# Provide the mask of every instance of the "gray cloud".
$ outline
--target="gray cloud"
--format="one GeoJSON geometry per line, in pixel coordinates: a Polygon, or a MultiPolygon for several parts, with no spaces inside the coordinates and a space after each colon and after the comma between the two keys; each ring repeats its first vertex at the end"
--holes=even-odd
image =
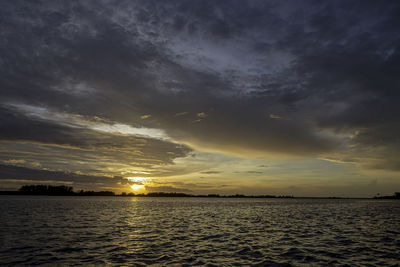
{"type": "Polygon", "coordinates": [[[222,172],[219,171],[204,171],[199,173],[203,174],[218,174],[222,172]]]}
{"type": "MultiPolygon", "coordinates": [[[[99,117],[135,126],[143,126],[163,129],[175,140],[200,148],[248,156],[315,156],[340,155],[354,160],[364,158],[367,162],[361,164],[377,168],[398,169],[398,140],[399,128],[395,122],[399,116],[398,101],[399,45],[398,30],[400,21],[398,17],[399,5],[395,0],[378,4],[374,1],[341,1],[330,3],[312,1],[296,2],[268,1],[177,1],[75,1],[5,2],[0,4],[1,29],[0,38],[4,41],[0,47],[0,91],[3,103],[22,103],[46,107],[63,112],[99,117]],[[270,114],[278,114],[285,120],[270,118],[270,114]],[[141,119],[142,114],[152,114],[146,120],[141,119]],[[199,120],[197,114],[208,114],[199,120]],[[372,151],[377,153],[372,156],[364,157],[372,151]],[[350,137],[356,131],[361,133],[355,137],[350,137]],[[376,164],[384,158],[386,164],[376,164]]],[[[17,141],[22,140],[73,146],[83,149],[102,148],[112,150],[114,156],[129,144],[140,144],[142,139],[134,137],[118,137],[28,119],[4,109],[1,116],[3,140],[17,141]]],[[[132,145],[147,156],[149,162],[171,163],[174,158],[187,155],[188,148],[163,141],[145,139],[144,147],[132,145]],[[173,156],[164,155],[172,149],[173,156]]]]}
{"type": "Polygon", "coordinates": [[[121,170],[128,173],[138,168],[151,168],[155,166],[164,166],[173,164],[174,159],[187,156],[192,150],[182,145],[173,143],[169,141],[146,137],[100,131],[87,128],[69,126],[36,117],[28,116],[15,110],[0,108],[0,145],[1,153],[0,160],[19,163],[30,166],[35,164],[51,169],[59,169],[89,173],[95,173],[113,175],[121,175],[121,170]]]}
{"type": "Polygon", "coordinates": [[[247,171],[237,171],[233,173],[240,173],[255,174],[262,174],[265,172],[258,171],[251,170],[247,171]]]}
{"type": "Polygon", "coordinates": [[[42,170],[23,167],[14,166],[10,165],[0,165],[0,180],[2,180],[2,184],[8,182],[19,182],[17,181],[23,182],[30,181],[34,183],[36,182],[44,181],[52,183],[56,183],[61,182],[81,186],[92,188],[97,188],[113,186],[117,186],[117,184],[128,185],[129,181],[121,177],[115,176],[114,178],[102,176],[84,175],[80,174],[57,171],[42,170]]]}
{"type": "Polygon", "coordinates": [[[145,186],[146,190],[152,192],[169,192],[192,193],[193,191],[189,189],[184,188],[180,188],[169,186],[145,186]]]}

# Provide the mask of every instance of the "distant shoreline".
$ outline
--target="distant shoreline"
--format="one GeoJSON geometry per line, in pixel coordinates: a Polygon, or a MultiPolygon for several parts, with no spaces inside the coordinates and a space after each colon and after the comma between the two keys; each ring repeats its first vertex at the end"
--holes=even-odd
{"type": "Polygon", "coordinates": [[[201,195],[197,195],[175,192],[152,192],[145,194],[136,194],[132,192],[128,193],[124,192],[120,194],[115,194],[115,192],[109,191],[88,191],[80,190],[76,192],[73,191],[73,187],[63,185],[59,186],[45,185],[40,184],[38,185],[24,185],[17,191],[0,191],[0,195],[26,195],[55,196],[102,196],[125,197],[178,197],[209,198],[265,198],[290,199],[294,198],[299,199],[400,199],[400,192],[396,192],[391,196],[382,196],[378,195],[370,198],[344,197],[295,197],[292,195],[246,195],[242,194],[226,195],[213,194],[201,195]]]}
{"type": "Polygon", "coordinates": [[[180,195],[180,193],[174,194],[175,193],[157,194],[151,194],[153,193],[145,194],[128,194],[124,195],[120,194],[109,195],[103,194],[96,194],[96,193],[88,195],[76,193],[72,194],[46,194],[22,193],[18,191],[0,191],[0,195],[35,196],[63,196],[88,197],[96,196],[119,197],[129,197],[152,198],[156,197],[177,198],[185,198],[183,197],[192,198],[241,198],[264,199],[325,199],[359,199],[380,200],[395,199],[399,199],[394,196],[372,197],[306,197],[284,196],[262,196],[257,195],[253,196],[243,195],[220,195],[216,196],[202,195],[189,195],[191,194],[180,195]]]}
{"type": "Polygon", "coordinates": [[[0,191],[0,195],[19,195],[42,196],[99,196],[122,197],[190,197],[197,198],[201,197],[206,198],[296,198],[293,196],[285,196],[263,195],[257,195],[253,196],[243,195],[235,194],[237,195],[220,195],[216,194],[200,195],[195,195],[182,193],[172,192],[173,193],[167,192],[153,192],[145,194],[124,193],[120,194],[116,194],[110,191],[95,192],[89,191],[81,192],[59,193],[61,194],[51,193],[38,193],[32,192],[10,191],[0,191]]]}

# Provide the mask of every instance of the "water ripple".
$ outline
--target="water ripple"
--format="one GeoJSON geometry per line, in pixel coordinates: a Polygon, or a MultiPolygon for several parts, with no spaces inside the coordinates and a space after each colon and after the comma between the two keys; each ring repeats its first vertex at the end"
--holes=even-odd
{"type": "Polygon", "coordinates": [[[0,196],[0,266],[29,265],[111,265],[146,266],[150,265],[165,266],[307,266],[400,266],[400,201],[292,199],[220,199],[198,198],[134,198],[90,197],[52,197],[0,196]]]}

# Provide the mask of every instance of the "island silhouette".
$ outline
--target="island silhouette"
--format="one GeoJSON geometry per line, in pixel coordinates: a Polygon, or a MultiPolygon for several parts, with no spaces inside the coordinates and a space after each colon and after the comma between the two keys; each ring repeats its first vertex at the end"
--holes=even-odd
{"type": "MultiPolygon", "coordinates": [[[[221,198],[296,198],[292,195],[246,195],[242,194],[224,195],[215,194],[197,195],[178,192],[153,192],[136,194],[132,192],[129,193],[123,192],[121,194],[117,194],[111,191],[93,191],[91,190],[87,191],[83,190],[75,191],[74,192],[73,187],[69,186],[62,185],[58,186],[48,185],[26,185],[22,186],[16,191],[0,191],[0,195],[36,195],[59,196],[106,196],[129,197],[198,197],[221,198]]],[[[374,196],[373,199],[400,199],[400,192],[396,192],[390,196],[374,196]]],[[[295,197],[298,198],[317,198],[336,199],[340,199],[344,197],[295,197]]]]}
{"type": "Polygon", "coordinates": [[[111,191],[87,191],[83,190],[75,191],[74,192],[73,187],[69,186],[62,185],[58,186],[48,185],[38,185],[26,185],[22,186],[16,191],[0,191],[0,195],[37,195],[60,196],[110,196],[133,197],[131,196],[140,197],[193,197],[232,198],[294,198],[290,195],[281,195],[277,196],[273,195],[260,195],[250,196],[241,194],[227,195],[212,194],[202,195],[196,195],[178,192],[150,192],[146,194],[143,193],[139,194],[122,192],[121,194],[117,194],[111,191]]]}

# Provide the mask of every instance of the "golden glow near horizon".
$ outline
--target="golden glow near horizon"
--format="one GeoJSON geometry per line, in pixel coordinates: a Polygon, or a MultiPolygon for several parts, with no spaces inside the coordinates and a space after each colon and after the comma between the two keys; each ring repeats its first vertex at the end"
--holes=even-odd
{"type": "Polygon", "coordinates": [[[141,177],[128,177],[127,179],[133,183],[130,187],[135,191],[141,191],[145,189],[145,184],[148,184],[150,180],[149,178],[141,177]]]}
{"type": "Polygon", "coordinates": [[[131,185],[131,188],[136,191],[137,190],[144,188],[144,185],[134,184],[135,185],[131,185]]]}

